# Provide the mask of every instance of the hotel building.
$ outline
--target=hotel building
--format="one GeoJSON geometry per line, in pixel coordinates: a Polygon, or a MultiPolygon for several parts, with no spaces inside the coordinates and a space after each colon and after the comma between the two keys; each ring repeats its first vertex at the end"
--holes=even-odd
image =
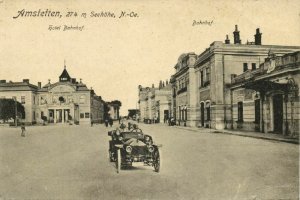
{"type": "Polygon", "coordinates": [[[48,123],[65,123],[86,124],[95,123],[103,121],[104,107],[104,102],[101,97],[96,95],[93,89],[89,89],[81,80],[78,83],[75,78],[71,78],[65,67],[59,78],[59,82],[51,83],[49,79],[47,85],[42,86],[40,81],[37,86],[30,83],[28,79],[23,79],[23,82],[15,82],[3,80],[0,81],[0,98],[15,98],[25,107],[25,119],[22,121],[28,124],[41,123],[46,116],[48,123]]]}

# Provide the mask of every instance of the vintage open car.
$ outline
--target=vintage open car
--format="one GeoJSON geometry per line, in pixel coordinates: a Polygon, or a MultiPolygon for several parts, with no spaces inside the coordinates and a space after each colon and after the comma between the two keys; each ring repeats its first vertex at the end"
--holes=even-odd
{"type": "Polygon", "coordinates": [[[111,136],[111,140],[109,142],[109,155],[110,161],[116,163],[117,172],[119,173],[122,167],[131,166],[133,162],[143,162],[144,165],[153,166],[155,172],[159,172],[160,168],[160,162],[159,145],[155,145],[151,136],[149,135],[143,134],[142,130],[134,126],[134,128],[129,130],[122,129],[118,129],[108,132],[108,135],[111,136]]]}

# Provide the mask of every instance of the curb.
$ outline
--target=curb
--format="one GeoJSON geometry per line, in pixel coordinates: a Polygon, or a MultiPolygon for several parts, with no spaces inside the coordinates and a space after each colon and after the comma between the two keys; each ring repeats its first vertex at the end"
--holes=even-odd
{"type": "Polygon", "coordinates": [[[233,135],[247,137],[259,139],[269,140],[273,141],[284,142],[294,144],[298,144],[299,146],[299,140],[293,139],[276,138],[265,137],[257,135],[258,136],[252,135],[242,134],[229,132],[223,131],[225,132],[218,131],[214,131],[211,133],[218,133],[216,134],[220,133],[222,134],[233,135]]]}
{"type": "Polygon", "coordinates": [[[278,138],[266,137],[258,135],[251,135],[239,133],[235,133],[226,131],[220,131],[212,129],[199,129],[201,128],[196,129],[187,127],[176,126],[172,126],[175,128],[190,131],[197,132],[201,130],[210,130],[209,133],[213,133],[218,134],[218,133],[230,135],[240,136],[244,137],[248,137],[252,138],[261,139],[273,141],[282,142],[288,143],[295,144],[299,145],[299,140],[295,139],[290,139],[278,138]]]}

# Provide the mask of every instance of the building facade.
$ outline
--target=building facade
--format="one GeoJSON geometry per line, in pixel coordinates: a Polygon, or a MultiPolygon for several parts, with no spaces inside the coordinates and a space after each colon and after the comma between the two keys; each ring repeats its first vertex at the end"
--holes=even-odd
{"type": "Polygon", "coordinates": [[[75,78],[71,78],[65,67],[63,71],[59,77],[59,81],[54,83],[49,82],[42,87],[40,81],[37,86],[29,83],[29,79],[24,79],[23,82],[7,82],[3,79],[0,84],[0,98],[9,98],[16,97],[17,100],[24,105],[26,116],[23,122],[30,124],[39,123],[43,123],[45,118],[50,123],[64,123],[87,124],[99,122],[103,121],[103,109],[104,101],[102,101],[101,97],[95,94],[94,90],[88,88],[81,80],[78,83],[75,78]]]}
{"type": "Polygon", "coordinates": [[[259,29],[256,30],[256,34],[254,36],[255,40],[242,45],[237,25],[233,33],[234,37],[234,42],[232,45],[227,35],[225,42],[217,41],[213,42],[207,49],[197,56],[193,53],[184,54],[180,56],[175,67],[176,72],[171,79],[173,90],[172,100],[173,114],[178,125],[182,125],[204,127],[218,129],[222,129],[231,128],[234,123],[231,118],[232,113],[231,106],[230,86],[231,82],[232,74],[240,74],[246,71],[256,70],[264,61],[268,56],[270,50],[279,56],[300,50],[300,47],[294,46],[264,45],[261,44],[261,34],[259,29]]]}
{"type": "Polygon", "coordinates": [[[149,87],[145,87],[139,86],[139,102],[138,100],[139,108],[140,120],[141,120],[147,123],[163,123],[167,121],[170,117],[171,115],[171,103],[172,87],[170,83],[168,81],[164,82],[160,81],[159,87],[155,88],[153,84],[151,88],[149,87]]]}
{"type": "Polygon", "coordinates": [[[300,72],[300,51],[284,55],[282,56],[276,56],[276,54],[270,52],[269,55],[261,65],[255,70],[249,70],[237,76],[236,75],[232,76],[231,93],[231,107],[232,113],[231,117],[233,122],[231,129],[235,129],[255,131],[266,133],[270,133],[280,134],[293,137],[299,137],[300,113],[299,94],[300,72]]]}

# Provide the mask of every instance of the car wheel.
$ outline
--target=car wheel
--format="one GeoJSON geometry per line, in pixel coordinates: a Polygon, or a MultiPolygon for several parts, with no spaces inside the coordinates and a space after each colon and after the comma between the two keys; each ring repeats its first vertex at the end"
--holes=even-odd
{"type": "Polygon", "coordinates": [[[118,147],[117,154],[116,166],[117,168],[117,173],[119,173],[121,169],[121,152],[119,148],[118,147]]]}
{"type": "Polygon", "coordinates": [[[155,172],[159,172],[160,168],[160,157],[159,152],[157,149],[153,154],[153,162],[154,170],[155,172]]]}

